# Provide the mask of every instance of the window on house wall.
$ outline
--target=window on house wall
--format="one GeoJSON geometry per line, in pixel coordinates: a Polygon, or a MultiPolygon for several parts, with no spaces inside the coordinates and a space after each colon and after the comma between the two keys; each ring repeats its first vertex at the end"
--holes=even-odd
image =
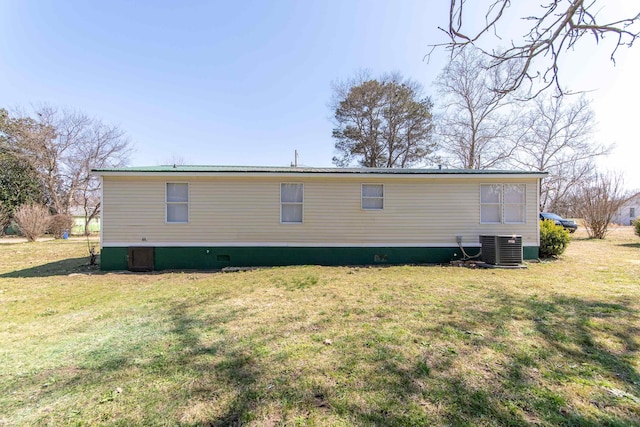
{"type": "Polygon", "coordinates": [[[361,207],[365,210],[382,210],[384,206],[384,189],[382,184],[362,184],[361,196],[362,198],[361,207]]]}
{"type": "Polygon", "coordinates": [[[303,184],[297,183],[281,183],[281,223],[303,223],[303,211],[304,189],[303,184]]]}
{"type": "Polygon", "coordinates": [[[503,184],[504,204],[504,223],[525,223],[525,184],[503,184]]]}
{"type": "Polygon", "coordinates": [[[501,214],[502,196],[501,185],[497,184],[492,184],[490,185],[481,185],[481,193],[480,197],[481,205],[481,223],[501,223],[501,214]]]}
{"type": "Polygon", "coordinates": [[[189,189],[187,183],[166,183],[166,222],[171,223],[187,223],[189,218],[189,210],[188,206],[189,198],[189,189]]]}
{"type": "Polygon", "coordinates": [[[481,223],[492,224],[496,224],[505,223],[509,224],[520,223],[525,223],[526,199],[525,184],[482,184],[480,188],[481,218],[481,223]]]}
{"type": "Polygon", "coordinates": [[[629,214],[631,219],[635,219],[636,215],[636,211],[635,207],[630,207],[629,209],[630,213],[629,214]]]}

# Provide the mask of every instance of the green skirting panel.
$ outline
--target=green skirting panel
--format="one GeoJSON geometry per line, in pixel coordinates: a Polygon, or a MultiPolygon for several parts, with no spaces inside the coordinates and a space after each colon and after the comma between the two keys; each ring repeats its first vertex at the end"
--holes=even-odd
{"type": "MultiPolygon", "coordinates": [[[[154,247],[154,270],[192,269],[215,270],[230,266],[239,267],[262,266],[313,265],[340,266],[345,265],[385,265],[435,263],[445,263],[462,258],[460,249],[455,247],[297,247],[154,247]]],[[[101,270],[128,270],[128,247],[103,247],[100,256],[101,270]]],[[[538,255],[538,247],[523,247],[523,255],[525,259],[536,259],[538,255]]],[[[478,254],[479,248],[464,248],[469,255],[478,254]]]]}
{"type": "Polygon", "coordinates": [[[539,247],[537,246],[523,246],[523,258],[526,260],[534,260],[539,258],[539,247]]]}
{"type": "Polygon", "coordinates": [[[100,269],[108,271],[121,270],[127,270],[128,266],[128,247],[102,247],[100,253],[100,269]]]}

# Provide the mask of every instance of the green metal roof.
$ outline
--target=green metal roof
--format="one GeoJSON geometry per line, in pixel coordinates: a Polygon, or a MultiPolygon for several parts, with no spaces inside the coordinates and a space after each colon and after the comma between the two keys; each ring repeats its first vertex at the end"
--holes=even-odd
{"type": "Polygon", "coordinates": [[[113,174],[133,174],[158,173],[164,174],[197,173],[230,173],[285,174],[289,173],[302,174],[372,174],[405,175],[417,174],[422,175],[498,175],[502,174],[509,175],[536,175],[545,176],[546,172],[516,170],[487,170],[434,168],[430,169],[418,168],[331,168],[305,167],[279,167],[257,166],[223,166],[201,165],[161,165],[159,166],[147,166],[112,168],[95,169],[91,171],[99,175],[104,173],[113,174]]]}

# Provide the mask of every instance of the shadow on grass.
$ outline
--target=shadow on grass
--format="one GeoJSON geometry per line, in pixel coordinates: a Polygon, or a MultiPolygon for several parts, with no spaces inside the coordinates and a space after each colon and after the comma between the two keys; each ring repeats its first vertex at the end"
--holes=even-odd
{"type": "Polygon", "coordinates": [[[75,273],[82,274],[103,274],[99,268],[99,263],[93,266],[89,265],[89,256],[84,257],[70,258],[31,267],[6,273],[0,274],[0,278],[23,278],[40,277],[61,276],[75,273]]]}
{"type": "MultiPolygon", "coordinates": [[[[577,298],[556,297],[552,301],[545,303],[529,301],[528,305],[536,316],[536,328],[547,343],[565,357],[579,364],[595,366],[599,370],[623,381],[633,394],[640,395],[640,376],[630,361],[639,349],[635,339],[640,333],[640,329],[633,325],[637,324],[637,314],[622,304],[616,304],[593,301],[587,301],[577,298]],[[618,341],[622,348],[615,353],[605,348],[595,333],[600,329],[597,323],[598,319],[608,318],[630,318],[635,320],[615,329],[609,325],[602,330],[618,341]]],[[[572,367],[556,371],[560,378],[574,378],[577,371],[572,367]]]]}
{"type": "Polygon", "coordinates": [[[632,248],[640,249],[640,243],[625,243],[623,244],[618,244],[617,246],[623,247],[632,248]]]}
{"type": "MultiPolygon", "coordinates": [[[[612,303],[558,296],[547,300],[530,299],[518,300],[508,297],[502,299],[499,309],[488,316],[495,316],[491,324],[496,324],[496,332],[513,319],[533,320],[538,337],[543,339],[544,347],[529,344],[503,349],[509,360],[499,387],[492,394],[492,401],[496,404],[495,396],[502,396],[493,412],[502,413],[506,409],[517,409],[518,413],[526,415],[522,418],[515,417],[515,412],[507,424],[536,423],[540,421],[554,425],[616,426],[637,425],[638,402],[624,398],[617,401],[606,395],[604,384],[622,383],[623,392],[636,397],[640,395],[640,377],[634,365],[638,352],[638,345],[635,340],[638,334],[636,310],[628,308],[630,302],[612,303]],[[592,385],[592,390],[602,390],[602,396],[593,396],[590,403],[599,409],[621,405],[626,410],[591,412],[588,416],[580,413],[572,408],[572,397],[565,395],[555,387],[546,386],[530,374],[533,370],[552,384],[592,385]],[[617,342],[607,345],[602,342],[606,339],[617,342]]],[[[455,418],[462,412],[474,413],[463,409],[449,415],[455,418]]]]}
{"type": "MultiPolygon", "coordinates": [[[[613,303],[558,297],[546,301],[493,296],[498,302],[495,310],[479,312],[469,307],[460,322],[440,321],[432,332],[441,331],[444,341],[452,344],[424,351],[423,360],[415,362],[413,369],[402,369],[407,364],[385,344],[377,344],[377,351],[384,349],[377,371],[379,377],[369,376],[381,392],[374,406],[342,402],[341,410],[357,420],[359,425],[388,425],[392,426],[437,424],[464,425],[509,425],[513,426],[542,425],[617,426],[640,425],[637,416],[640,409],[637,399],[640,395],[640,377],[634,365],[639,350],[636,338],[639,334],[636,311],[628,308],[629,302],[613,303]],[[508,335],[508,324],[516,319],[533,321],[544,346],[512,342],[508,346],[503,338],[508,335]],[[464,372],[464,364],[470,353],[479,353],[487,349],[498,350],[500,362],[484,373],[464,372]],[[574,396],[565,394],[563,386],[572,383],[579,387],[588,384],[594,386],[590,403],[599,410],[583,413],[574,407],[574,396]],[[603,345],[596,334],[604,331],[623,348],[613,351],[603,345]],[[488,334],[473,333],[475,327],[485,328],[490,324],[494,330],[488,334]],[[623,319],[621,323],[598,326],[598,320],[623,319]],[[617,398],[610,394],[611,390],[623,396],[617,398]]],[[[362,355],[361,349],[347,352],[342,365],[352,370],[359,363],[349,355],[362,355]]]]}
{"type": "MultiPolygon", "coordinates": [[[[31,403],[46,407],[61,399],[79,399],[81,403],[92,402],[87,407],[81,406],[65,410],[87,420],[96,418],[96,410],[102,422],[109,421],[118,425],[157,425],[166,423],[165,415],[158,412],[158,406],[178,415],[191,398],[210,399],[221,389],[230,391],[236,396],[221,415],[204,424],[198,420],[194,425],[221,426],[241,425],[241,421],[252,408],[251,386],[257,382],[259,373],[250,353],[240,351],[224,339],[207,344],[202,341],[203,330],[222,327],[242,314],[243,310],[223,307],[218,313],[203,316],[197,313],[198,302],[190,299],[191,303],[180,303],[164,308],[161,323],[134,325],[140,332],[113,334],[89,350],[76,356],[73,365],[54,369],[47,369],[21,377],[13,378],[11,382],[0,383],[0,393],[26,394],[31,403]],[[173,383],[176,377],[188,379],[189,388],[173,383]],[[129,404],[133,414],[123,413],[120,407],[129,404]],[[210,365],[212,359],[219,361],[210,365]]],[[[63,413],[56,414],[48,410],[35,424],[76,424],[63,413]]],[[[113,323],[115,329],[128,322],[126,318],[113,323]]],[[[171,425],[193,425],[175,420],[171,425]]]]}
{"type": "MultiPolygon", "coordinates": [[[[632,362],[638,353],[637,313],[629,307],[630,301],[614,303],[563,297],[522,299],[506,294],[495,293],[487,297],[495,303],[492,309],[480,311],[471,304],[460,309],[460,320],[437,319],[428,331],[416,329],[412,332],[428,342],[409,344],[382,327],[384,320],[371,320],[368,329],[354,322],[352,335],[329,347],[319,342],[314,350],[336,362],[323,365],[325,359],[317,357],[318,366],[299,368],[300,360],[295,352],[280,357],[275,350],[285,345],[279,329],[252,328],[239,336],[231,336],[226,327],[250,314],[244,308],[219,303],[214,311],[206,308],[212,301],[183,297],[169,307],[161,307],[163,323],[135,339],[126,335],[103,342],[80,360],[78,370],[68,370],[67,379],[48,384],[42,394],[68,393],[76,389],[96,388],[119,381],[161,383],[159,399],[170,417],[169,423],[178,425],[236,426],[265,421],[265,412],[272,424],[322,424],[326,415],[347,425],[409,426],[414,425],[554,425],[611,426],[638,425],[632,408],[606,410],[620,402],[604,402],[601,409],[595,395],[595,409],[586,415],[572,407],[571,397],[563,394],[563,385],[603,381],[621,384],[624,391],[636,396],[640,394],[640,377],[632,362]],[[517,338],[509,336],[509,324],[516,320],[530,322],[539,343],[519,343],[517,338]],[[465,372],[465,362],[473,359],[471,355],[493,349],[496,358],[485,372],[465,372]],[[597,334],[603,331],[621,344],[620,351],[613,352],[601,344],[597,334]],[[198,413],[192,419],[179,417],[192,405],[205,402],[214,408],[198,413]],[[405,350],[408,345],[421,346],[420,357],[410,358],[405,350]],[[289,412],[297,415],[295,420],[287,419],[289,412]],[[599,322],[616,320],[603,326],[599,322]]],[[[119,424],[156,424],[160,422],[151,403],[142,419],[127,419],[119,405],[107,406],[120,397],[106,392],[96,403],[103,406],[102,412],[120,414],[119,424]]],[[[314,357],[306,355],[309,364],[314,364],[314,357]]]]}
{"type": "Polygon", "coordinates": [[[191,400],[204,401],[213,398],[221,388],[226,388],[224,393],[231,395],[220,408],[217,415],[206,420],[199,420],[194,423],[187,422],[182,425],[231,426],[243,425],[250,420],[263,399],[260,389],[260,379],[266,367],[254,350],[262,346],[264,339],[251,339],[253,345],[238,344],[234,337],[226,337],[225,325],[241,316],[246,309],[228,307],[213,314],[198,314],[197,306],[192,303],[173,305],[169,313],[173,326],[171,333],[175,335],[181,349],[176,363],[200,379],[198,386],[189,391],[191,400]],[[205,339],[205,335],[215,335],[217,339],[205,339]]]}

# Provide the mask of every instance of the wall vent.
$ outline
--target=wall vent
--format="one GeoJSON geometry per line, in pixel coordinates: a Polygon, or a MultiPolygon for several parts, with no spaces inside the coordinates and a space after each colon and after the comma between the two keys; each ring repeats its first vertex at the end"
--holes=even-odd
{"type": "Polygon", "coordinates": [[[489,264],[510,266],[522,264],[523,258],[522,236],[516,235],[481,235],[480,240],[482,255],[482,261],[489,264]]]}

